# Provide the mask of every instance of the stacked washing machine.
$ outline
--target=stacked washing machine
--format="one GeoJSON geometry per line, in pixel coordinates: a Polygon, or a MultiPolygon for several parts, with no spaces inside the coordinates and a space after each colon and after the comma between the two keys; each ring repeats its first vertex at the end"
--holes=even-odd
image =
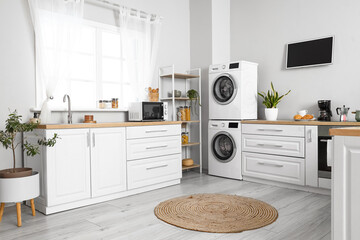
{"type": "Polygon", "coordinates": [[[257,65],[259,64],[245,61],[230,62],[232,63],[211,65],[209,68],[209,127],[208,131],[209,151],[208,155],[209,173],[211,175],[242,180],[241,165],[242,167],[241,154],[241,120],[250,119],[257,119],[257,65]]]}

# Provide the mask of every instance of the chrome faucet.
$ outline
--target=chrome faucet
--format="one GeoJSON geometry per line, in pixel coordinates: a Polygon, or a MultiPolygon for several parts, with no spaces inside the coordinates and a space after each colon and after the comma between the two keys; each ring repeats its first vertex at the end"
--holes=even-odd
{"type": "Polygon", "coordinates": [[[63,102],[66,102],[66,99],[68,99],[68,124],[72,124],[72,116],[71,107],[71,103],[70,96],[67,94],[65,94],[63,98],[63,102]]]}

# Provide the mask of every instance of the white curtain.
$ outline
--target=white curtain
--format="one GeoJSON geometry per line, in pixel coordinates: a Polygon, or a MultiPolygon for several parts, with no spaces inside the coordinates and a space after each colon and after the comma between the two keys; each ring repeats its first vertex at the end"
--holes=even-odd
{"type": "Polygon", "coordinates": [[[37,106],[42,108],[40,117],[42,123],[51,123],[51,101],[54,97],[55,91],[60,81],[66,81],[70,73],[73,66],[70,66],[69,61],[71,57],[72,51],[80,41],[80,35],[81,23],[83,16],[84,0],[28,0],[35,33],[36,53],[36,81],[37,87],[36,98],[37,106]]]}
{"type": "Polygon", "coordinates": [[[145,16],[139,11],[134,12],[134,11],[128,8],[121,6],[119,9],[119,21],[121,44],[121,50],[122,58],[124,59],[122,67],[123,79],[129,78],[131,82],[132,91],[134,94],[133,101],[145,100],[147,97],[145,89],[151,85],[153,81],[154,73],[159,45],[160,34],[161,30],[161,20],[160,16],[147,14],[145,16]]]}

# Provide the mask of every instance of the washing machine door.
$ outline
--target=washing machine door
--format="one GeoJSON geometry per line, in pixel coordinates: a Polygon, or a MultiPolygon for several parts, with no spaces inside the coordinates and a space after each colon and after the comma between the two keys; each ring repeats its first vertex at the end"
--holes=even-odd
{"type": "Polygon", "coordinates": [[[231,103],[235,97],[237,92],[237,88],[235,80],[230,74],[225,73],[218,76],[217,77],[214,82],[213,87],[213,96],[216,102],[223,105],[231,103]]]}
{"type": "Polygon", "coordinates": [[[234,140],[232,136],[227,132],[221,131],[214,135],[211,144],[212,153],[215,159],[216,159],[220,162],[224,163],[229,162],[235,157],[236,153],[236,145],[234,140]]]}

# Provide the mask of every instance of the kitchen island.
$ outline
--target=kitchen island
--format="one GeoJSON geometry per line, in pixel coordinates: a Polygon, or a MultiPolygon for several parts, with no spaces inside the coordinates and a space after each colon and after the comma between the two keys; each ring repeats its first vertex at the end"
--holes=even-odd
{"type": "Polygon", "coordinates": [[[330,129],[329,133],[334,137],[334,157],[332,165],[332,225],[331,230],[332,236],[331,240],[341,240],[360,239],[360,230],[359,226],[360,220],[360,168],[360,127],[355,127],[351,128],[344,128],[330,129]]]}

